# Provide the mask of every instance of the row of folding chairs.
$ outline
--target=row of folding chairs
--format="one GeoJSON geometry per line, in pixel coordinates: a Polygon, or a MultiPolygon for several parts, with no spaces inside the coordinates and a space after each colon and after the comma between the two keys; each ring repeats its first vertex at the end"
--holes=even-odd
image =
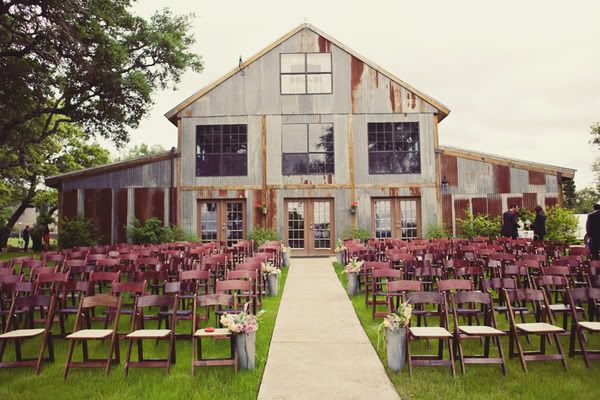
{"type": "MultiPolygon", "coordinates": [[[[134,298],[131,308],[127,310],[123,295],[99,294],[90,296],[82,296],[75,312],[76,317],[73,331],[64,337],[68,342],[67,359],[64,370],[65,380],[71,368],[102,368],[107,375],[113,365],[120,363],[120,341],[124,340],[127,344],[124,370],[127,377],[130,368],[152,367],[163,368],[168,373],[172,364],[176,362],[176,341],[175,326],[180,315],[179,311],[180,299],[179,295],[141,295],[134,298]],[[144,357],[143,344],[147,340],[167,342],[167,355],[161,359],[150,359],[144,357]],[[108,357],[100,359],[89,358],[89,343],[94,341],[109,341],[108,357]],[[165,328],[150,329],[146,326],[149,319],[156,319],[166,315],[169,321],[165,328]],[[111,316],[111,325],[106,324],[101,328],[93,326],[94,317],[103,312],[111,316]],[[128,332],[119,332],[120,316],[128,312],[131,316],[130,328],[128,332]],[[81,361],[75,361],[75,347],[81,344],[81,361]],[[137,361],[132,355],[134,343],[137,349],[137,361]]],[[[59,300],[59,295],[30,295],[15,297],[11,305],[6,326],[0,337],[0,368],[34,367],[36,374],[40,373],[43,362],[53,362],[55,358],[54,351],[54,336],[52,331],[59,300]],[[23,342],[41,336],[38,356],[33,358],[24,358],[22,352],[23,342]],[[8,342],[13,342],[15,347],[15,361],[4,361],[8,342]],[[43,320],[36,320],[34,314],[36,310],[41,310],[44,316],[43,320]],[[21,319],[22,326],[18,326],[21,319]]],[[[216,316],[225,313],[239,312],[238,296],[220,293],[214,294],[194,295],[191,299],[194,307],[191,311],[192,327],[192,370],[202,366],[230,365],[237,371],[237,356],[234,350],[234,335],[225,328],[211,329],[201,328],[201,321],[209,321],[211,310],[216,316]],[[216,358],[204,358],[202,354],[202,339],[228,339],[230,343],[230,351],[228,357],[216,358]]]]}

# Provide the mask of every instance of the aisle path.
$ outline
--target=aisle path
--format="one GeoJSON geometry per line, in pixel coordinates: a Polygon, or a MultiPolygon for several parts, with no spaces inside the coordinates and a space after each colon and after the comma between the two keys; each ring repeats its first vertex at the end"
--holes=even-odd
{"type": "Polygon", "coordinates": [[[363,329],[345,292],[328,258],[294,258],[292,262],[279,311],[262,382],[258,396],[258,400],[291,399],[320,399],[324,400],[343,399],[400,399],[388,378],[380,361],[363,329]]]}

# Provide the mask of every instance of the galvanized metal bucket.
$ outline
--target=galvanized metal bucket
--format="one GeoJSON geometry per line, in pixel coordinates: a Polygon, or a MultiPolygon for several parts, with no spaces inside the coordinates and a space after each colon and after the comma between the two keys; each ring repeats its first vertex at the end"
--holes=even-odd
{"type": "Polygon", "coordinates": [[[347,292],[349,296],[353,296],[357,293],[358,289],[358,273],[354,272],[352,272],[346,274],[347,278],[347,292]]]}
{"type": "Polygon", "coordinates": [[[269,296],[274,297],[278,295],[278,285],[279,275],[277,274],[267,274],[267,280],[269,296]]]}
{"type": "Polygon", "coordinates": [[[240,369],[245,370],[255,370],[256,339],[256,332],[252,332],[250,333],[239,333],[235,335],[235,340],[234,344],[236,353],[238,357],[239,365],[240,369]]]}
{"type": "Polygon", "coordinates": [[[343,264],[343,252],[337,252],[336,255],[336,259],[337,263],[342,264],[343,264]]]}
{"type": "Polygon", "coordinates": [[[392,371],[397,372],[401,371],[405,361],[407,334],[407,329],[403,327],[398,330],[391,330],[386,327],[385,331],[387,354],[388,366],[392,371]]]}

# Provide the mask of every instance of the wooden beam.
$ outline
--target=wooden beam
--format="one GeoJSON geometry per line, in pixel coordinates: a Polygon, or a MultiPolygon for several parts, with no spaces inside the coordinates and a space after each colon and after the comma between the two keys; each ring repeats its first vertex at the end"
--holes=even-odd
{"type": "MultiPolygon", "coordinates": [[[[355,203],[356,199],[355,169],[354,155],[353,130],[353,118],[352,114],[348,114],[348,166],[350,186],[351,194],[350,192],[351,203],[355,203]]],[[[351,213],[352,223],[352,227],[356,229],[357,221],[357,213],[351,213]]]]}
{"type": "Polygon", "coordinates": [[[437,221],[439,225],[443,223],[442,211],[443,213],[442,204],[441,181],[441,154],[439,150],[439,142],[438,121],[438,117],[436,113],[432,117],[433,128],[434,138],[434,147],[435,167],[436,175],[435,173],[436,197],[436,207],[437,221]]]}

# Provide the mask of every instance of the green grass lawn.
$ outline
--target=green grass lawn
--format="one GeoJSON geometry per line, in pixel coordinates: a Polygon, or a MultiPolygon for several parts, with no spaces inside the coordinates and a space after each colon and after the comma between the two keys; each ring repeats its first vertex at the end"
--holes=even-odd
{"type": "MultiPolygon", "coordinates": [[[[40,375],[35,376],[33,369],[5,369],[0,371],[0,399],[9,399],[122,399],[255,399],[257,395],[264,370],[276,318],[288,271],[284,269],[280,278],[280,289],[278,297],[268,297],[263,299],[263,309],[267,312],[262,315],[256,341],[256,369],[252,371],[242,371],[235,373],[232,367],[197,368],[194,378],[191,374],[191,340],[178,340],[176,346],[177,363],[172,366],[170,375],[166,375],[163,369],[130,369],[128,378],[125,378],[123,368],[126,351],[126,342],[121,340],[121,364],[112,368],[109,376],[105,377],[102,370],[94,369],[71,369],[67,381],[63,382],[63,374],[67,348],[64,339],[55,339],[55,363],[45,364],[40,375]]],[[[229,341],[206,341],[203,345],[204,356],[222,357],[228,355],[229,341]]],[[[144,357],[163,357],[166,353],[166,344],[155,345],[155,341],[144,341],[144,357]]],[[[107,343],[91,343],[90,357],[107,357],[107,343]]],[[[24,357],[33,354],[39,347],[39,342],[32,341],[24,347],[24,357]]],[[[177,332],[191,332],[191,321],[180,321],[177,326],[177,332]]],[[[14,347],[10,344],[5,355],[6,360],[14,359],[14,347]]],[[[129,317],[122,317],[121,329],[124,333],[128,330],[129,317]]],[[[80,360],[81,348],[77,346],[74,360],[80,360]]],[[[73,318],[69,318],[67,330],[72,329],[73,318]]],[[[155,328],[156,321],[148,321],[149,327],[155,328]]],[[[202,326],[216,325],[211,315],[211,322],[202,326]]],[[[135,346],[131,356],[136,360],[136,354],[135,346]]],[[[53,332],[58,333],[58,324],[55,324],[53,332]]]]}
{"type": "Polygon", "coordinates": [[[18,257],[25,256],[35,256],[35,258],[39,258],[40,254],[39,252],[35,252],[29,251],[27,252],[12,252],[0,253],[0,260],[7,260],[18,257]]]}
{"type": "MultiPolygon", "coordinates": [[[[596,361],[590,369],[586,368],[581,357],[568,358],[568,371],[564,370],[560,362],[528,362],[529,375],[523,374],[518,357],[507,362],[508,374],[503,376],[498,365],[467,365],[466,376],[460,374],[460,363],[456,361],[457,374],[456,378],[452,378],[449,367],[413,367],[413,376],[409,376],[407,366],[399,373],[395,373],[387,368],[385,342],[383,338],[377,349],[377,329],[383,318],[372,319],[370,306],[366,308],[364,293],[359,293],[351,300],[360,321],[382,362],[392,382],[402,399],[496,399],[600,399],[600,362],[596,361]]],[[[413,354],[432,353],[437,352],[437,342],[431,342],[430,350],[426,349],[425,341],[411,347],[413,354]]],[[[478,353],[481,348],[478,341],[463,341],[464,352],[478,353]]],[[[600,349],[600,335],[588,336],[588,346],[600,349]]],[[[346,287],[346,276],[342,274],[343,266],[336,263],[335,268],[343,286],[346,287]]],[[[501,329],[507,329],[506,320],[503,316],[497,315],[501,329]]],[[[568,352],[568,337],[561,337],[564,352],[568,352]]],[[[505,355],[508,361],[508,338],[502,341],[505,355]]],[[[532,339],[532,345],[525,349],[533,349],[533,345],[540,342],[532,339]]]]}

